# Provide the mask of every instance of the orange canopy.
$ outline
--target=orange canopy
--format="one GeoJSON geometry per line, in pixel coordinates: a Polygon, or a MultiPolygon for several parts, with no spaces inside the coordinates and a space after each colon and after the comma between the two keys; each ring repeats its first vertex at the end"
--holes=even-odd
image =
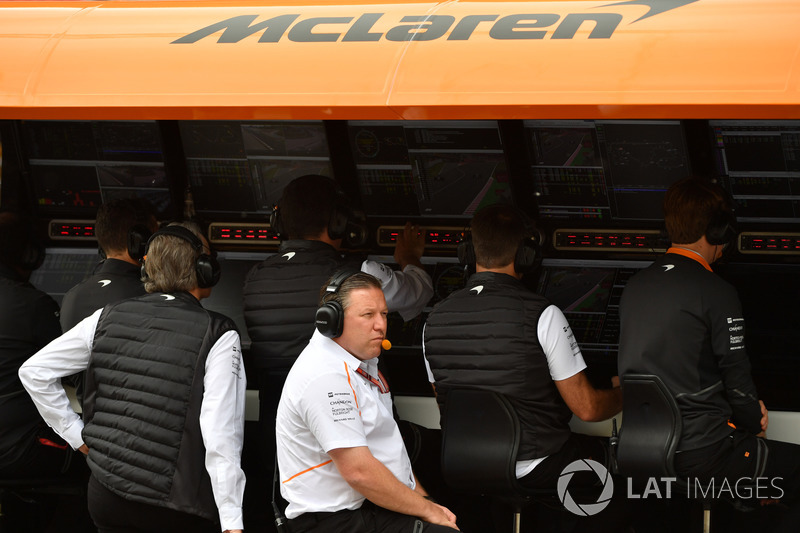
{"type": "Polygon", "coordinates": [[[342,5],[328,1],[229,2],[193,1],[75,2],[0,1],[0,118],[57,119],[471,119],[568,118],[593,119],[644,118],[800,118],[800,74],[798,70],[800,3],[796,0],[633,0],[490,2],[470,1],[369,3],[356,1],[342,5]]]}

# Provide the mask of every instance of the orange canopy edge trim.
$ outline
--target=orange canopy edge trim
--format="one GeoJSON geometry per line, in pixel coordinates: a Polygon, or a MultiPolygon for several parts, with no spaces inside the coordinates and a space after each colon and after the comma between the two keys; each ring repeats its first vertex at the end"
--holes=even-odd
{"type": "Polygon", "coordinates": [[[767,5],[754,0],[596,1],[581,0],[496,2],[464,1],[409,3],[393,1],[383,3],[285,0],[278,5],[244,1],[93,2],[0,0],[0,119],[201,119],[286,120],[559,119],[667,118],[684,119],[800,119],[800,74],[796,72],[800,50],[800,1],[773,0],[767,5]]]}

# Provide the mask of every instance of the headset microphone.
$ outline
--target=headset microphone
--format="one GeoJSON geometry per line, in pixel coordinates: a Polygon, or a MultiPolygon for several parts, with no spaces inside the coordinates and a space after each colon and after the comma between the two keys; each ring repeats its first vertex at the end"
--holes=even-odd
{"type": "Polygon", "coordinates": [[[383,339],[381,343],[381,345],[383,349],[388,351],[389,350],[393,347],[392,346],[391,342],[387,339],[383,339]]]}

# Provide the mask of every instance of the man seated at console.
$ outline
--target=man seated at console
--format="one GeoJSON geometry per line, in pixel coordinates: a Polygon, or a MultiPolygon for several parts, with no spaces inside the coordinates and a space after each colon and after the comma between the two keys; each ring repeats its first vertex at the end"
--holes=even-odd
{"type": "Polygon", "coordinates": [[[800,446],[763,439],[768,423],[768,411],[760,400],[751,376],[745,340],[745,326],[741,305],[735,288],[714,273],[711,267],[736,236],[736,222],[730,197],[719,185],[697,178],[687,178],[673,184],[666,193],[663,204],[666,228],[672,243],[666,254],[630,279],[623,292],[620,305],[621,333],[618,365],[620,373],[654,374],[660,377],[675,398],[681,413],[682,432],[674,462],[678,476],[706,481],[727,479],[732,488],[738,480],[761,478],[763,485],[776,485],[779,490],[760,490],[761,497],[777,497],[793,506],[779,531],[797,531],[800,526],[800,446]]]}
{"type": "Polygon", "coordinates": [[[393,531],[443,533],[456,529],[456,517],[447,509],[426,498],[427,494],[417,482],[397,424],[393,418],[390,394],[385,381],[378,371],[377,361],[386,332],[388,312],[380,281],[368,274],[356,271],[341,271],[324,286],[316,319],[317,329],[289,372],[279,404],[276,427],[278,457],[282,495],[289,502],[286,512],[293,533],[346,531],[352,533],[393,531]]]}
{"type": "Polygon", "coordinates": [[[428,317],[424,331],[424,353],[440,407],[446,404],[449,392],[456,388],[484,388],[504,393],[515,409],[521,423],[521,439],[515,474],[522,485],[533,488],[554,488],[564,467],[577,459],[592,458],[602,463],[606,458],[605,444],[601,439],[572,433],[569,424],[573,414],[585,422],[609,419],[621,410],[622,398],[620,388],[596,389],[584,373],[586,366],[577,342],[561,310],[523,284],[521,277],[534,266],[539,252],[534,242],[532,224],[520,210],[511,205],[497,204],[478,210],[471,222],[469,239],[458,249],[461,262],[474,265],[475,271],[464,287],[437,304],[428,317]]]}

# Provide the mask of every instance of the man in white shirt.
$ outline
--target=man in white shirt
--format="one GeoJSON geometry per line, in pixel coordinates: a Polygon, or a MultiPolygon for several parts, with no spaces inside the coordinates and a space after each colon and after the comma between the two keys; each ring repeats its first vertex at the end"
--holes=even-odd
{"type": "Polygon", "coordinates": [[[600,439],[571,433],[569,422],[573,415],[585,421],[601,421],[622,411],[622,395],[615,377],[613,388],[596,389],[585,374],[586,365],[576,339],[562,311],[524,284],[521,277],[536,265],[537,248],[531,239],[535,230],[523,212],[511,205],[497,204],[478,210],[471,222],[471,238],[459,252],[460,258],[476,268],[464,287],[440,302],[428,316],[423,335],[423,348],[430,380],[434,385],[440,407],[446,406],[449,391],[459,388],[491,389],[506,396],[518,414],[521,434],[515,474],[523,486],[554,491],[564,468],[577,459],[592,458],[600,462],[605,460],[605,445],[600,439]]]}
{"type": "Polygon", "coordinates": [[[287,378],[278,408],[276,428],[281,493],[289,503],[286,512],[293,533],[343,531],[351,533],[386,531],[406,531],[445,532],[457,529],[455,516],[448,509],[433,502],[416,480],[398,428],[393,418],[388,387],[376,367],[386,332],[387,308],[380,281],[366,273],[345,271],[336,273],[328,284],[317,313],[317,330],[293,366],[287,378]]]}
{"type": "Polygon", "coordinates": [[[200,304],[219,278],[219,267],[198,227],[184,223],[165,227],[150,238],[144,267],[147,295],[107,305],[40,350],[21,366],[19,377],[45,421],[74,448],[86,454],[91,473],[88,494],[89,511],[99,530],[105,533],[168,531],[242,531],[242,506],[245,478],[240,466],[244,422],[245,376],[241,361],[240,339],[233,321],[224,316],[204,309],[200,304]],[[59,379],[86,369],[87,383],[82,419],[73,411],[59,379]]]}

